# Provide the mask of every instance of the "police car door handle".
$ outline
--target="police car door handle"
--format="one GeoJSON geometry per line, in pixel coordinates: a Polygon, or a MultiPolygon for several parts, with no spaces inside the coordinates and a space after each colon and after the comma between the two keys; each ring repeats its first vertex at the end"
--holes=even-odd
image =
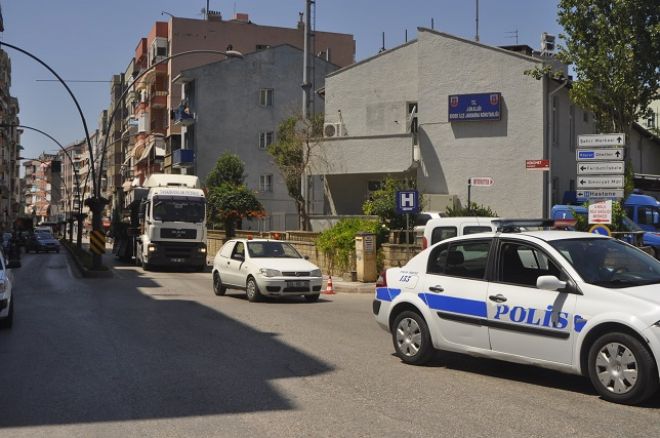
{"type": "Polygon", "coordinates": [[[490,295],[489,298],[492,301],[498,302],[499,303],[507,301],[507,298],[502,295],[503,294],[500,294],[496,295],[490,295]]]}
{"type": "Polygon", "coordinates": [[[437,293],[444,292],[444,288],[443,288],[439,285],[435,285],[437,286],[433,286],[429,287],[429,290],[433,292],[439,292],[437,293]]]}

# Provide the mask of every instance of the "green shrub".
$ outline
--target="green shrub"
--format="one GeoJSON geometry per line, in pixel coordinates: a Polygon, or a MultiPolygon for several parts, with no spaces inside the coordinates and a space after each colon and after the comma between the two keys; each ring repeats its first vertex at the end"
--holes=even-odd
{"type": "Polygon", "coordinates": [[[499,215],[489,207],[471,202],[468,206],[464,207],[458,207],[454,208],[450,206],[446,208],[446,216],[449,217],[477,216],[482,217],[496,217],[499,215]]]}
{"type": "Polygon", "coordinates": [[[361,232],[367,232],[376,234],[378,247],[385,239],[388,232],[377,221],[353,218],[341,219],[336,225],[320,234],[316,241],[317,248],[322,251],[329,265],[331,271],[335,269],[345,271],[351,268],[350,262],[355,250],[355,236],[361,232]]]}

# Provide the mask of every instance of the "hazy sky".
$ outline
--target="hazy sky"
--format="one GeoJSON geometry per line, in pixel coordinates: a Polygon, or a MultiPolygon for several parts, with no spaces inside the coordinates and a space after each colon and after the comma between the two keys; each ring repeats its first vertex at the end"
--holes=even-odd
{"type": "MultiPolygon", "coordinates": [[[[65,79],[107,81],[114,74],[124,72],[141,37],[145,37],[155,21],[169,19],[162,11],[181,17],[202,18],[201,9],[206,7],[206,0],[1,0],[5,31],[0,36],[2,41],[18,46],[40,57],[65,79]]],[[[435,29],[466,38],[475,38],[475,0],[316,0],[316,30],[353,34],[356,44],[356,61],[378,53],[384,31],[386,49],[403,44],[407,28],[408,40],[415,39],[417,27],[431,27],[432,18],[435,29]]],[[[52,78],[49,72],[33,60],[6,47],[12,61],[12,95],[19,99],[21,124],[45,130],[65,145],[85,136],[77,109],[60,83],[39,81],[52,78]]],[[[481,42],[494,45],[516,44],[512,31],[518,30],[518,42],[539,49],[541,32],[558,34],[561,30],[556,20],[556,0],[480,0],[479,33],[481,42]]],[[[255,24],[295,28],[299,13],[305,9],[305,0],[210,0],[210,9],[220,11],[224,18],[232,18],[235,12],[246,12],[255,24]]],[[[97,128],[100,111],[109,105],[109,84],[104,82],[69,83],[80,103],[91,131],[97,128]]],[[[34,157],[43,151],[55,151],[57,146],[39,134],[27,131],[22,135],[23,157],[34,157]]]]}

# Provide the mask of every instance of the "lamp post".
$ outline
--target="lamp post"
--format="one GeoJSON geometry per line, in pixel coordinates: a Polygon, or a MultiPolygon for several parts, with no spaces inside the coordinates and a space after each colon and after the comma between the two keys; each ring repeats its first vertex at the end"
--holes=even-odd
{"type": "MultiPolygon", "coordinates": [[[[0,47],[5,46],[18,51],[22,53],[36,61],[48,70],[64,87],[74,102],[80,116],[83,125],[90,161],[92,163],[94,154],[86,121],[79,103],[75,96],[65,81],[45,62],[33,54],[21,48],[0,40],[0,47]]],[[[107,200],[102,199],[100,193],[100,187],[96,184],[95,169],[92,165],[90,170],[92,174],[92,180],[94,191],[94,197],[88,200],[88,204],[92,210],[93,220],[93,228],[100,231],[101,227],[101,220],[100,215],[107,200]]],[[[98,270],[101,266],[101,259],[100,255],[94,255],[93,260],[92,268],[98,270]]]]}
{"type": "MultiPolygon", "coordinates": [[[[0,124],[0,127],[14,127],[31,130],[39,133],[45,136],[54,142],[64,154],[66,156],[72,167],[72,171],[74,175],[76,188],[79,197],[83,193],[81,192],[80,179],[76,164],[68,150],[56,139],[51,135],[44,131],[30,126],[18,124],[0,124]]],[[[79,210],[76,215],[76,219],[78,222],[78,227],[81,227],[83,216],[79,206],[79,210]]],[[[82,235],[80,235],[77,241],[78,248],[80,248],[82,244],[82,235]]],[[[31,159],[29,160],[41,161],[37,159],[31,159]]],[[[26,158],[18,157],[20,159],[24,159],[26,158]]],[[[71,225],[71,231],[72,229],[72,223],[71,225]]]]}

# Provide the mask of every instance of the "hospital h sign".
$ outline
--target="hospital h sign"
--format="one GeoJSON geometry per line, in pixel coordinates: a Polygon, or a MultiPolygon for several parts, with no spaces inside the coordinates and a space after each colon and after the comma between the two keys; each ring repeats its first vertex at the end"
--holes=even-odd
{"type": "Polygon", "coordinates": [[[396,192],[396,199],[397,213],[401,214],[408,213],[417,213],[419,210],[419,193],[415,190],[408,190],[406,191],[400,191],[396,192]]]}

